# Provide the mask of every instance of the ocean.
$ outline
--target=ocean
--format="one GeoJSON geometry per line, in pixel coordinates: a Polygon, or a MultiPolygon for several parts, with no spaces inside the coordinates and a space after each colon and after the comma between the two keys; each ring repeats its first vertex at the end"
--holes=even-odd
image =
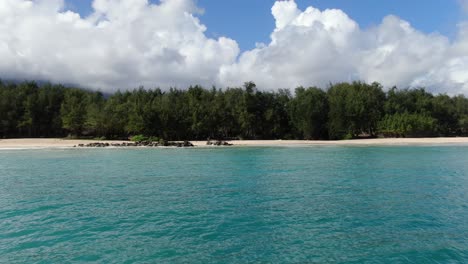
{"type": "Polygon", "coordinates": [[[468,147],[446,146],[351,147],[341,146],[306,147],[249,147],[174,149],[66,149],[0,150],[0,263],[297,263],[468,263],[468,147]]]}

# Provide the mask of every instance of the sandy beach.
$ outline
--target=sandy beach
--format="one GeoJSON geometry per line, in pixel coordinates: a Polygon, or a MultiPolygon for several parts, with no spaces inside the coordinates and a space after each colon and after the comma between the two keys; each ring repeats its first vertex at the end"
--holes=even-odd
{"type": "MultiPolygon", "coordinates": [[[[381,145],[385,146],[394,145],[468,145],[468,137],[454,137],[450,138],[396,138],[374,139],[345,140],[339,141],[328,141],[288,140],[250,140],[228,141],[235,146],[350,146],[354,145],[357,146],[361,145],[364,146],[381,145]]],[[[121,143],[126,141],[109,141],[87,140],[80,140],[58,139],[0,139],[0,149],[22,149],[45,148],[70,148],[78,145],[98,142],[109,143],[121,143]]],[[[206,147],[206,141],[190,141],[197,147],[206,147]]]]}

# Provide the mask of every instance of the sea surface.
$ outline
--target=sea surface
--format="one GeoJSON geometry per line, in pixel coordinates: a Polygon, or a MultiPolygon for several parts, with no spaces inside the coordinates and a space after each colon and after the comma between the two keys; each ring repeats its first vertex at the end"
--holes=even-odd
{"type": "Polygon", "coordinates": [[[0,263],[468,263],[468,147],[454,146],[402,146],[398,147],[256,147],[177,149],[110,149],[0,150],[0,263]]]}

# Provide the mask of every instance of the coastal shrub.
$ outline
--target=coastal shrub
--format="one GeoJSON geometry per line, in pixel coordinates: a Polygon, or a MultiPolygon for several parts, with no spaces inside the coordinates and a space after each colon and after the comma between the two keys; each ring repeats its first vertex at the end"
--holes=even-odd
{"type": "Polygon", "coordinates": [[[136,135],[131,137],[130,140],[134,142],[137,142],[148,141],[148,137],[145,136],[140,134],[141,135],[136,135]]]}
{"type": "Polygon", "coordinates": [[[468,115],[465,115],[459,119],[459,124],[458,122],[460,133],[460,134],[464,134],[468,133],[468,115]]]}
{"type": "Polygon", "coordinates": [[[387,137],[392,137],[429,136],[433,134],[435,130],[436,126],[436,120],[429,116],[422,114],[411,114],[407,112],[400,114],[386,115],[379,123],[379,133],[387,137]]]}
{"type": "Polygon", "coordinates": [[[160,139],[157,137],[152,136],[148,138],[147,141],[154,142],[159,142],[160,139]]]}
{"type": "Polygon", "coordinates": [[[148,141],[151,142],[159,142],[160,140],[160,138],[153,136],[148,137],[144,135],[140,134],[138,135],[132,136],[130,139],[131,141],[136,142],[148,141]]]}

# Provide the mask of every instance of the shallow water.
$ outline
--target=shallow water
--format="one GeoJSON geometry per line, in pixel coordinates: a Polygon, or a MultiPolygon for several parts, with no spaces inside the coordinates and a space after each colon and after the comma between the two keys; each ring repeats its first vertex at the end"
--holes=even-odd
{"type": "Polygon", "coordinates": [[[79,149],[57,150],[0,150],[0,263],[59,263],[82,262],[111,263],[302,263],[468,263],[468,147],[290,147],[187,149],[79,149]]]}

